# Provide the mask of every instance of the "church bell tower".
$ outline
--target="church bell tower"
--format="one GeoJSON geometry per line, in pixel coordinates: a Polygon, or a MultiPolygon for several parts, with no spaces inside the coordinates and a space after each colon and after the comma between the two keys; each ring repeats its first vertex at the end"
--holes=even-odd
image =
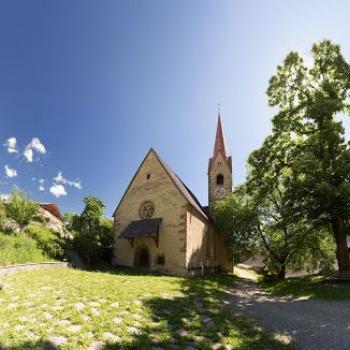
{"type": "Polygon", "coordinates": [[[211,212],[215,205],[216,201],[224,199],[228,194],[232,192],[232,159],[225,142],[224,134],[222,128],[220,112],[218,114],[218,118],[216,134],[215,143],[213,154],[209,160],[208,171],[208,204],[211,212]]]}

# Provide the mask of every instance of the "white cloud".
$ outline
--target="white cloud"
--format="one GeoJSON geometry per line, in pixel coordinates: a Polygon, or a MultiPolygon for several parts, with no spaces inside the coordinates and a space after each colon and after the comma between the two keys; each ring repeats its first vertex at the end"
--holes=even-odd
{"type": "Polygon", "coordinates": [[[32,149],[27,147],[23,153],[24,157],[26,158],[27,162],[33,162],[33,151],[32,149]]]}
{"type": "Polygon", "coordinates": [[[4,142],[4,147],[6,147],[8,152],[11,153],[18,153],[17,145],[17,141],[15,137],[10,137],[12,138],[7,139],[5,143],[4,142]]]}
{"type": "Polygon", "coordinates": [[[50,188],[50,192],[57,198],[67,195],[67,193],[63,185],[54,183],[50,188]]]}
{"type": "Polygon", "coordinates": [[[26,147],[23,153],[23,156],[26,158],[27,162],[33,162],[34,151],[37,153],[42,154],[46,154],[46,152],[47,152],[45,147],[38,138],[34,137],[31,141],[26,147]]]}
{"type": "Polygon", "coordinates": [[[11,168],[7,165],[5,165],[5,173],[7,177],[12,178],[17,176],[17,171],[15,169],[11,168]]]}
{"type": "Polygon", "coordinates": [[[75,187],[76,188],[80,190],[81,189],[82,189],[81,181],[79,180],[69,180],[64,177],[62,172],[60,171],[56,177],[54,177],[54,181],[57,183],[60,183],[75,187]]]}
{"type": "Polygon", "coordinates": [[[43,178],[42,178],[38,180],[39,184],[39,191],[45,191],[45,189],[44,182],[45,182],[43,178]]]}
{"type": "Polygon", "coordinates": [[[32,149],[41,154],[46,154],[46,149],[45,147],[38,138],[34,137],[31,141],[31,142],[27,147],[31,148],[32,149]]]}

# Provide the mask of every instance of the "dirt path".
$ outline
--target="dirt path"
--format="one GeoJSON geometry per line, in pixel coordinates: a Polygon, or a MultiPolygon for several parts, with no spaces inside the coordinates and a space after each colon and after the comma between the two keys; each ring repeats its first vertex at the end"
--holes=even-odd
{"type": "Polygon", "coordinates": [[[248,281],[239,281],[235,289],[231,291],[232,301],[230,306],[234,312],[241,313],[256,318],[263,328],[270,331],[283,333],[291,337],[296,342],[298,349],[317,350],[341,350],[350,349],[350,301],[307,300],[284,297],[279,297],[273,296],[264,292],[259,289],[256,283],[248,281]]]}

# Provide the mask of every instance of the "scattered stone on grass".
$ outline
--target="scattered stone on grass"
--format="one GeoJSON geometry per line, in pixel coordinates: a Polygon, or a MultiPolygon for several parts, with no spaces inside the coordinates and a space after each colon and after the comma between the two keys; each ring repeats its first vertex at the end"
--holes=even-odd
{"type": "Polygon", "coordinates": [[[186,337],[188,335],[188,331],[184,329],[181,329],[177,331],[177,334],[181,337],[186,337]]]}
{"type": "Polygon", "coordinates": [[[90,345],[87,350],[102,350],[105,344],[103,343],[105,342],[100,341],[96,341],[90,345]]]}
{"type": "Polygon", "coordinates": [[[75,307],[78,311],[82,310],[85,306],[85,304],[78,302],[80,303],[77,303],[74,305],[75,307]]]}
{"type": "Polygon", "coordinates": [[[57,324],[62,325],[69,325],[72,323],[68,320],[59,320],[58,319],[57,324]]]}
{"type": "Polygon", "coordinates": [[[62,336],[49,336],[47,340],[47,344],[44,345],[44,349],[57,349],[62,345],[67,342],[67,338],[62,336]]]}
{"type": "Polygon", "coordinates": [[[100,303],[96,302],[89,302],[89,305],[92,307],[100,307],[101,306],[100,303]]]}
{"type": "Polygon", "coordinates": [[[107,341],[115,342],[119,342],[121,339],[120,337],[114,334],[109,332],[105,332],[104,334],[103,332],[103,339],[107,341]]]}
{"type": "Polygon", "coordinates": [[[134,303],[136,305],[141,306],[142,304],[143,303],[139,300],[135,300],[134,303]]]}
{"type": "Polygon", "coordinates": [[[112,321],[114,322],[112,323],[119,324],[122,322],[122,319],[118,317],[115,317],[112,321]]]}
{"type": "Polygon", "coordinates": [[[138,328],[134,327],[127,327],[128,330],[130,334],[135,335],[140,335],[142,333],[138,328]]]}
{"type": "Polygon", "coordinates": [[[72,325],[70,326],[69,326],[67,330],[71,333],[76,333],[80,332],[80,331],[82,327],[81,325],[72,325]]]}
{"type": "Polygon", "coordinates": [[[91,308],[91,312],[93,316],[98,317],[102,314],[97,310],[95,308],[91,308]]]}
{"type": "Polygon", "coordinates": [[[53,317],[50,313],[46,312],[43,313],[44,318],[48,319],[46,320],[51,320],[53,317]]]}

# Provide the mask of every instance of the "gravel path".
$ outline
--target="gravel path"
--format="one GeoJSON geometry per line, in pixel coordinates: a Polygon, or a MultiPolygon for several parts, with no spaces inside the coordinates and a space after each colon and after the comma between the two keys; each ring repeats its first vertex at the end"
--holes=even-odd
{"type": "Polygon", "coordinates": [[[288,335],[296,342],[298,349],[317,350],[341,350],[350,349],[350,301],[305,300],[286,297],[277,297],[266,293],[259,289],[256,283],[245,281],[240,281],[232,292],[232,302],[230,305],[234,312],[238,312],[256,318],[263,328],[270,331],[274,331],[288,335]]]}

